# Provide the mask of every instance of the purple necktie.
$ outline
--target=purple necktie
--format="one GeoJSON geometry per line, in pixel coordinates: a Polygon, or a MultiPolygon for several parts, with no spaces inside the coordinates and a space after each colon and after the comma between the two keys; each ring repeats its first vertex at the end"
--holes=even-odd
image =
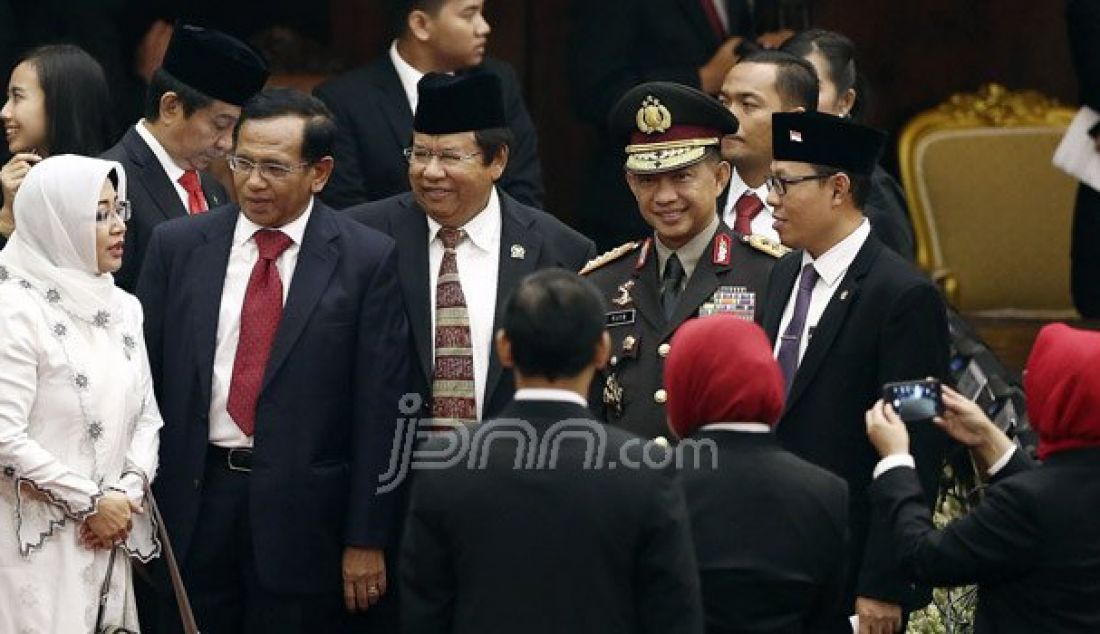
{"type": "Polygon", "coordinates": [[[785,331],[782,335],[777,360],[784,375],[785,383],[785,394],[789,394],[798,365],[801,342],[811,298],[818,276],[812,262],[803,266],[798,285],[798,292],[792,317],[785,331]]]}

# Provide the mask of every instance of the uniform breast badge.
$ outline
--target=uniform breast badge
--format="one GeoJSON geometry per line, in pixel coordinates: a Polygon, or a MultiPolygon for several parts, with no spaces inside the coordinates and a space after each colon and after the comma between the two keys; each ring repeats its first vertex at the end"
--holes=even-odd
{"type": "Polygon", "coordinates": [[[623,417],[623,390],[614,372],[610,372],[606,378],[602,398],[605,405],[612,414],[617,418],[623,417]]]}
{"type": "Polygon", "coordinates": [[[747,321],[753,321],[755,314],[756,293],[742,286],[719,286],[709,299],[699,309],[698,313],[700,317],[721,313],[730,314],[747,321]]]}
{"type": "Polygon", "coordinates": [[[610,301],[617,306],[624,307],[630,305],[633,301],[630,292],[634,285],[634,280],[629,280],[618,286],[618,295],[610,301]]]}

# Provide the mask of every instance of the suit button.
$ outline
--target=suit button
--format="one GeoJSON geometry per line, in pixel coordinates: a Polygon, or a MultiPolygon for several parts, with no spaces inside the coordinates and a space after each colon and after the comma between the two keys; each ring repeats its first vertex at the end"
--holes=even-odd
{"type": "Polygon", "coordinates": [[[659,345],[657,351],[658,355],[662,358],[666,358],[670,351],[671,347],[669,343],[663,343],[659,345]]]}
{"type": "Polygon", "coordinates": [[[654,394],[654,401],[658,404],[664,404],[667,400],[667,391],[664,389],[658,389],[654,394]]]}
{"type": "Polygon", "coordinates": [[[617,366],[618,360],[617,356],[611,356],[609,362],[609,366],[613,367],[617,366]]]}
{"type": "Polygon", "coordinates": [[[202,484],[200,479],[194,479],[193,484],[195,489],[198,490],[201,488],[201,484],[202,484]]]}

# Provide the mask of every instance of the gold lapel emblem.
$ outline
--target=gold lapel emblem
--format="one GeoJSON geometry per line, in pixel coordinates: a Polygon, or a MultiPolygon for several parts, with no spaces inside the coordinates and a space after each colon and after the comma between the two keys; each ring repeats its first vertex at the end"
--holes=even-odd
{"type": "Polygon", "coordinates": [[[512,259],[516,259],[521,260],[525,258],[525,248],[521,245],[517,244],[513,244],[510,249],[510,254],[512,259]]]}
{"type": "Polygon", "coordinates": [[[636,115],[636,123],[639,130],[645,134],[664,133],[672,126],[672,116],[668,109],[656,98],[651,95],[645,98],[636,115]]]}

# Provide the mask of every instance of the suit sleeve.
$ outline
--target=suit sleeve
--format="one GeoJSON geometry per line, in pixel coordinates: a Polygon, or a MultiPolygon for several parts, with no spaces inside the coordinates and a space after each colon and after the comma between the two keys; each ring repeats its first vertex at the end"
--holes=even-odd
{"type": "Polygon", "coordinates": [[[364,183],[359,158],[358,137],[352,117],[342,100],[321,86],[314,91],[314,95],[326,104],[333,114],[338,130],[334,146],[334,168],[331,177],[320,195],[323,202],[338,210],[367,201],[368,197],[364,183]]]}
{"type": "MultiPolygon", "coordinates": [[[[143,330],[153,386],[157,391],[162,384],[163,348],[163,328],[165,297],[168,283],[161,237],[163,232],[155,230],[149,242],[147,257],[144,260],[135,293],[141,304],[144,316],[143,330]]],[[[158,391],[156,397],[161,397],[158,391]]]]}
{"type": "Polygon", "coordinates": [[[502,84],[505,88],[505,104],[509,126],[512,130],[514,139],[509,151],[508,163],[502,176],[500,186],[513,197],[522,203],[542,210],[545,193],[540,159],[538,152],[538,134],[526,106],[516,77],[510,66],[504,65],[502,69],[502,84]]]}
{"type": "Polygon", "coordinates": [[[1021,448],[1016,447],[1008,463],[990,479],[990,485],[995,484],[1011,476],[1028,471],[1036,467],[1035,463],[1021,448]]]}
{"type": "Polygon", "coordinates": [[[844,632],[846,634],[852,630],[849,621],[850,606],[846,603],[846,590],[848,586],[850,557],[849,502],[846,482],[839,487],[840,494],[836,496],[831,507],[837,510],[834,525],[835,529],[842,537],[842,542],[833,554],[834,558],[833,569],[806,619],[806,631],[820,634],[844,632]]]}
{"type": "MultiPolygon", "coordinates": [[[[937,290],[930,284],[916,284],[900,294],[891,307],[879,341],[878,384],[931,377],[944,379],[948,377],[949,337],[946,319],[946,310],[937,290]]],[[[909,593],[906,581],[895,561],[888,543],[875,537],[885,534],[884,526],[876,526],[873,518],[861,569],[858,573],[857,595],[902,604],[909,593]]],[[[936,497],[943,461],[951,441],[947,435],[928,422],[910,424],[911,450],[916,463],[918,477],[925,493],[924,504],[930,513],[936,497]]]]}
{"type": "Polygon", "coordinates": [[[874,515],[881,518],[891,528],[895,549],[907,575],[920,581],[938,586],[993,583],[1014,578],[1036,563],[1041,544],[1041,537],[1036,506],[1030,503],[1028,493],[1014,481],[987,489],[987,495],[973,511],[939,531],[935,529],[920,484],[910,468],[894,468],[873,481],[869,491],[874,515]]]}
{"type": "Polygon", "coordinates": [[[655,480],[646,515],[650,519],[642,535],[641,551],[636,573],[636,612],[641,631],[655,634],[696,633],[702,631],[703,621],[701,590],[697,565],[688,522],[686,504],[676,471],[671,466],[655,474],[655,480]]]}
{"type": "Polygon", "coordinates": [[[410,334],[404,304],[398,282],[396,247],[390,242],[362,295],[358,326],[356,373],[352,441],[354,448],[351,466],[349,509],[345,531],[346,544],[350,546],[380,548],[389,544],[398,509],[400,489],[384,493],[377,492],[388,466],[400,416],[399,403],[409,384],[410,368],[409,362],[410,334]]]}
{"type": "Polygon", "coordinates": [[[446,531],[438,512],[432,504],[431,480],[435,473],[425,472],[417,477],[413,484],[410,506],[401,548],[400,589],[403,632],[410,634],[435,634],[451,631],[456,590],[450,559],[450,550],[446,542],[446,531]]]}
{"type": "Polygon", "coordinates": [[[866,208],[866,212],[876,236],[887,246],[909,262],[914,261],[914,238],[905,203],[904,197],[898,184],[892,177],[880,168],[874,172],[866,208]]]}

